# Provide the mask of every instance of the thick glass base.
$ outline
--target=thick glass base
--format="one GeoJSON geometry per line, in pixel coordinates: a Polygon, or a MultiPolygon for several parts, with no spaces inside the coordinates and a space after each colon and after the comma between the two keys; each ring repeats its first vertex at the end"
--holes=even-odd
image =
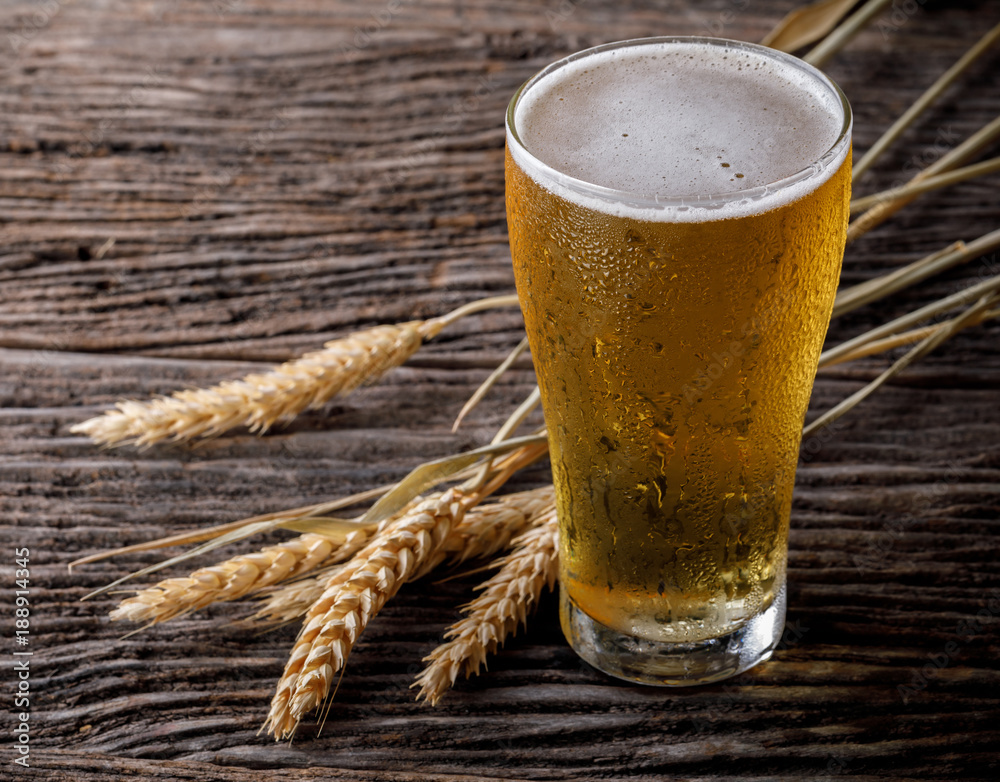
{"type": "Polygon", "coordinates": [[[562,591],[560,611],[563,630],[569,643],[581,658],[605,673],[629,681],[658,686],[689,686],[715,682],[738,674],[769,658],[782,637],[786,608],[786,591],[783,585],[770,606],[727,635],[691,643],[665,643],[626,635],[599,623],[579,608],[562,591]]]}

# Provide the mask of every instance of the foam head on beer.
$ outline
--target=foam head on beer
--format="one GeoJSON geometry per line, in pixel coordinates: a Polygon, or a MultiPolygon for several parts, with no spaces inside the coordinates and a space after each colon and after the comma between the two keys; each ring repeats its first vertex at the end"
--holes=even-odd
{"type": "MultiPolygon", "coordinates": [[[[814,180],[762,194],[758,191],[812,167],[836,144],[845,114],[838,96],[813,74],[774,60],[754,50],[697,43],[662,42],[605,51],[565,64],[543,76],[517,104],[515,120],[518,136],[535,161],[514,146],[515,159],[529,174],[539,163],[584,182],[660,202],[660,220],[705,220],[704,211],[667,203],[681,199],[693,207],[721,194],[745,193],[747,197],[729,198],[712,218],[733,217],[764,210],[793,200],[819,184],[814,180]]],[[[622,215],[630,207],[593,201],[584,205],[622,215]]],[[[839,160],[822,169],[835,169],[839,160]]]]}

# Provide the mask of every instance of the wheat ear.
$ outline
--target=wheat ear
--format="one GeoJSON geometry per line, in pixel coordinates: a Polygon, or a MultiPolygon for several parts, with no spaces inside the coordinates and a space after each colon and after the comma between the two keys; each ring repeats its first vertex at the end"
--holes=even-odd
{"type": "Polygon", "coordinates": [[[305,410],[320,408],[337,394],[345,394],[363,384],[373,382],[388,370],[405,362],[422,344],[459,319],[494,307],[517,306],[515,294],[482,299],[468,303],[440,317],[394,325],[381,325],[326,343],[322,349],[285,363],[267,373],[249,375],[239,380],[224,382],[207,389],[189,389],[146,402],[126,400],[118,403],[117,408],[73,426],[70,431],[87,435],[99,444],[148,446],[165,440],[180,441],[217,435],[242,424],[257,432],[264,432],[277,423],[286,422],[305,410]]]}
{"type": "Polygon", "coordinates": [[[122,601],[110,615],[112,620],[124,620],[154,624],[203,608],[213,603],[233,600],[255,591],[308,572],[318,567],[341,561],[351,557],[367,543],[372,533],[360,528],[350,533],[341,545],[322,535],[310,533],[288,541],[266,547],[255,553],[237,556],[212,566],[198,569],[188,577],[166,579],[122,601]]]}
{"type": "MultiPolygon", "coordinates": [[[[492,556],[510,545],[511,540],[528,526],[554,503],[554,488],[550,485],[539,489],[507,495],[499,498],[494,502],[471,509],[449,535],[438,553],[428,561],[416,578],[444,562],[457,564],[475,558],[492,556]]],[[[251,619],[272,623],[284,623],[302,617],[315,602],[321,598],[333,573],[320,573],[278,587],[265,597],[263,605],[251,619]]],[[[338,583],[344,577],[338,571],[338,583]]]]}
{"type": "Polygon", "coordinates": [[[264,432],[276,423],[290,420],[303,411],[321,407],[338,394],[345,394],[366,382],[373,382],[389,369],[405,362],[438,327],[436,321],[416,321],[397,325],[380,325],[325,344],[324,348],[283,364],[268,373],[252,374],[238,380],[224,382],[210,388],[184,390],[146,402],[127,400],[119,402],[116,409],[73,426],[71,431],[87,435],[99,444],[116,445],[130,443],[145,447],[164,440],[183,441],[215,435],[241,425],[247,426],[253,431],[264,432]]]}
{"type": "Polygon", "coordinates": [[[442,545],[454,526],[460,522],[469,499],[459,489],[450,489],[439,496],[427,499],[377,533],[371,544],[346,565],[310,611],[279,681],[264,728],[279,740],[293,735],[301,719],[329,696],[336,673],[341,670],[359,634],[385,603],[442,545]]]}
{"type": "Polygon", "coordinates": [[[519,625],[526,624],[527,612],[538,604],[543,587],[554,587],[558,569],[557,546],[558,524],[553,507],[536,526],[523,533],[515,542],[516,550],[503,559],[501,569],[480,587],[483,592],[464,609],[467,616],[451,627],[444,636],[450,640],[433,650],[425,660],[429,663],[413,685],[421,687],[417,699],[423,698],[435,706],[463,670],[467,677],[477,674],[489,654],[495,652],[508,635],[514,635],[519,625]]]}
{"type": "Polygon", "coordinates": [[[443,563],[458,564],[474,558],[490,557],[510,546],[513,538],[537,522],[538,518],[554,506],[554,489],[551,484],[538,489],[507,495],[499,498],[494,502],[472,508],[448,536],[440,550],[414,577],[419,578],[443,563]]]}

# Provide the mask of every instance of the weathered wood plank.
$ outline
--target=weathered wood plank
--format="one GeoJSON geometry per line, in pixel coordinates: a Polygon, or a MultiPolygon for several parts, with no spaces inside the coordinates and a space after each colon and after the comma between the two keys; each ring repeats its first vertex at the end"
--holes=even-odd
{"type": "MultiPolygon", "coordinates": [[[[996,536],[1000,515],[1000,323],[971,330],[892,382],[831,430],[804,444],[793,515],[789,631],[773,661],[723,686],[664,692],[612,682],[577,660],[562,641],[554,597],[481,677],[458,685],[436,710],[413,702],[408,685],[477,577],[405,589],[361,637],[323,732],[306,724],[293,745],[275,745],[256,734],[296,630],[257,635],[235,625],[252,607],[226,603],[130,637],[105,618],[114,596],[78,602],[90,591],[159,557],[149,552],[66,571],[67,561],[114,546],[349,493],[399,477],[421,460],[485,442],[534,381],[527,361],[509,374],[457,435],[449,424],[466,397],[520,337],[517,311],[488,312],[455,325],[385,380],[261,438],[239,430],[194,448],[95,450],[68,427],[114,402],[237,377],[369,324],[429,316],[512,287],[503,210],[502,109],[516,86],[545,63],[589,44],[649,34],[720,34],[756,41],[793,3],[508,2],[400,2],[291,2],[80,2],[60,4],[13,3],[0,10],[0,541],[32,551],[32,770],[37,779],[309,780],[788,778],[993,779],[1000,772],[999,575],[996,536]]],[[[855,145],[861,151],[1000,15],[993,3],[968,0],[889,11],[829,65],[856,108],[855,145]]],[[[926,196],[848,249],[843,278],[850,285],[997,226],[996,177],[926,196]]],[[[1000,69],[994,52],[963,77],[860,184],[862,193],[885,188],[1000,114],[1000,69]]],[[[1000,270],[995,255],[837,320],[829,338],[838,341],[1000,270]]],[[[811,416],[834,404],[889,365],[896,353],[826,370],[815,385],[811,416]]],[[[515,479],[517,489],[547,481],[543,464],[515,479]]]]}

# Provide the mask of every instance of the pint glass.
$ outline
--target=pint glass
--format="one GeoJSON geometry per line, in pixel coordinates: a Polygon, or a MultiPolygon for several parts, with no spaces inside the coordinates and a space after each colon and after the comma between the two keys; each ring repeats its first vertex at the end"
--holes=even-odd
{"type": "Polygon", "coordinates": [[[550,65],[520,88],[508,108],[506,168],[507,215],[516,281],[544,408],[560,523],[561,624],[569,642],[584,659],[607,673],[638,682],[666,685],[696,684],[726,678],[768,658],[783,634],[788,523],[803,421],[832,307],[845,243],[850,187],[850,107],[840,90],[822,73],[793,57],[755,45],[715,39],[663,38],[626,41],[587,50],[550,65]]]}

